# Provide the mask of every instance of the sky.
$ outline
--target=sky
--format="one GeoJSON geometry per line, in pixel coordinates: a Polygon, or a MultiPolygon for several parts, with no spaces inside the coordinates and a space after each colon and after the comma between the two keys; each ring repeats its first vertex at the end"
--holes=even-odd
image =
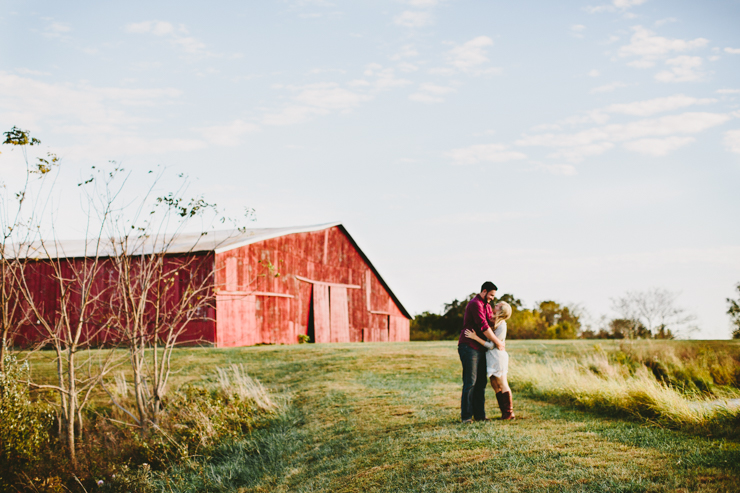
{"type": "MultiPolygon", "coordinates": [[[[478,290],[489,279],[530,306],[546,299],[579,306],[586,321],[616,316],[611,303],[625,293],[660,288],[678,292],[676,305],[696,315],[696,338],[723,339],[731,334],[725,298],[734,296],[740,269],[740,1],[612,0],[502,2],[451,0],[209,2],[67,2],[19,0],[0,8],[0,129],[25,128],[62,158],[57,209],[64,237],[79,237],[84,230],[75,184],[93,167],[116,161],[137,177],[156,166],[191,177],[191,190],[238,216],[247,207],[256,210],[255,228],[342,222],[411,313],[442,310],[443,304],[478,290]]],[[[0,179],[12,185],[22,170],[19,154],[0,149],[0,179]]],[[[130,187],[144,189],[146,180],[135,178],[130,187]]],[[[159,185],[176,187],[173,173],[159,185]]]]}

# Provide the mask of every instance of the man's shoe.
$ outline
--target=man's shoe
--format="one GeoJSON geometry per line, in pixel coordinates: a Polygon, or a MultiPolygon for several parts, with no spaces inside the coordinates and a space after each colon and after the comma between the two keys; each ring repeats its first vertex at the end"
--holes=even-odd
{"type": "Polygon", "coordinates": [[[461,421],[461,424],[469,424],[473,423],[473,420],[471,419],[466,419],[461,421]]]}

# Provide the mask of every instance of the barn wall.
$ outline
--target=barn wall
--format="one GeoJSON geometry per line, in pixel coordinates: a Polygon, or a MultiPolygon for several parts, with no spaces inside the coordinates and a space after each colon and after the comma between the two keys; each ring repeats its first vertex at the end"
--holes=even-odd
{"type": "MultiPolygon", "coordinates": [[[[91,342],[98,344],[115,341],[119,335],[115,330],[101,331],[117,306],[114,288],[117,278],[117,271],[111,259],[100,259],[92,285],[92,294],[97,298],[95,303],[90,304],[85,313],[80,314],[82,273],[92,268],[94,259],[55,259],[64,280],[69,299],[67,313],[71,323],[76,324],[84,314],[83,340],[88,339],[88,334],[97,334],[91,342]]],[[[34,305],[38,307],[44,319],[52,323],[59,320],[62,307],[60,300],[61,287],[50,260],[30,261],[25,265],[24,274],[34,305]]],[[[174,255],[165,258],[165,270],[179,271],[169,291],[166,306],[170,308],[178,303],[189,286],[210,282],[213,270],[214,254],[209,252],[204,254],[174,255]]],[[[204,306],[185,327],[179,339],[182,344],[215,343],[215,306],[204,306]]],[[[26,324],[22,325],[14,342],[21,347],[45,339],[36,317],[31,317],[26,324]]],[[[28,302],[22,303],[28,313],[28,302]]]]}
{"type": "Polygon", "coordinates": [[[311,314],[318,327],[312,327],[314,339],[322,342],[324,324],[348,325],[346,332],[336,328],[327,342],[340,342],[409,341],[409,321],[399,309],[380,281],[339,226],[320,231],[287,235],[216,254],[217,321],[216,328],[219,345],[245,345],[241,342],[297,344],[299,335],[308,334],[311,314]],[[254,295],[254,312],[238,311],[235,307],[254,295]],[[331,306],[323,301],[326,296],[336,304],[324,315],[322,307],[331,306]],[[346,298],[347,314],[337,306],[346,298]],[[314,284],[298,279],[302,278],[331,284],[314,284]],[[235,335],[236,327],[241,327],[242,336],[235,335]]]}

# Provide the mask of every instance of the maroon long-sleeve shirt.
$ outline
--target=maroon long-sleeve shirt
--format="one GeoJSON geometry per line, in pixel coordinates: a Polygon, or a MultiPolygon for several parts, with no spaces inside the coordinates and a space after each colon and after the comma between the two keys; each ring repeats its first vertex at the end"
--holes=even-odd
{"type": "Polygon", "coordinates": [[[473,330],[482,340],[487,340],[483,333],[490,328],[488,321],[493,318],[493,311],[490,305],[478,294],[468,303],[464,314],[463,327],[461,330],[458,344],[465,344],[476,350],[483,350],[487,349],[476,341],[466,337],[464,333],[466,329],[473,330]]]}

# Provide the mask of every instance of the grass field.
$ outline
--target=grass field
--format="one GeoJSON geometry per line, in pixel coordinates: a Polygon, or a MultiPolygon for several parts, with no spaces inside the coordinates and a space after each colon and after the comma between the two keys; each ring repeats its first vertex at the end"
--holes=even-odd
{"type": "MultiPolygon", "coordinates": [[[[614,354],[645,352],[647,345],[629,348],[612,341],[509,341],[506,346],[512,357],[511,378],[518,420],[508,422],[494,421],[463,426],[459,422],[460,368],[455,342],[432,342],[275,346],[227,349],[192,348],[175,351],[173,388],[188,383],[209,387],[217,384],[218,370],[239,364],[263,383],[283,406],[271,425],[237,441],[222,444],[208,460],[198,460],[163,471],[150,472],[145,465],[140,471],[153,491],[306,491],[740,491],[740,443],[729,439],[705,437],[711,428],[682,423],[678,432],[661,426],[676,424],[664,417],[615,412],[607,400],[596,406],[573,397],[579,393],[558,388],[552,370],[564,367],[581,371],[573,384],[599,386],[599,373],[626,370],[614,361],[614,354]],[[612,363],[599,356],[609,352],[612,363]]],[[[647,350],[666,359],[735,353],[740,345],[731,341],[711,343],[667,342],[647,350]]],[[[45,380],[53,376],[48,351],[32,356],[35,379],[45,380]]],[[[611,378],[607,397],[622,403],[620,380],[611,378]]],[[[490,418],[499,415],[494,396],[489,387],[487,406],[490,418]]],[[[732,397],[733,388],[721,386],[714,390],[732,397]]],[[[105,397],[100,394],[96,404],[105,406],[105,397]]]]}
{"type": "MultiPolygon", "coordinates": [[[[274,393],[286,398],[285,412],[270,426],[242,440],[222,445],[211,461],[151,475],[160,491],[266,492],[369,491],[740,491],[740,444],[731,440],[703,437],[636,421],[617,419],[546,402],[517,391],[516,378],[511,379],[518,419],[510,422],[495,421],[465,425],[459,424],[460,366],[454,342],[274,346],[227,349],[184,349],[176,352],[176,385],[189,381],[216,381],[216,368],[240,363],[274,393]]],[[[575,354],[592,344],[586,341],[510,341],[507,346],[513,360],[534,354],[575,354]]],[[[489,387],[487,409],[492,418],[498,413],[494,396],[489,387]]]]}

